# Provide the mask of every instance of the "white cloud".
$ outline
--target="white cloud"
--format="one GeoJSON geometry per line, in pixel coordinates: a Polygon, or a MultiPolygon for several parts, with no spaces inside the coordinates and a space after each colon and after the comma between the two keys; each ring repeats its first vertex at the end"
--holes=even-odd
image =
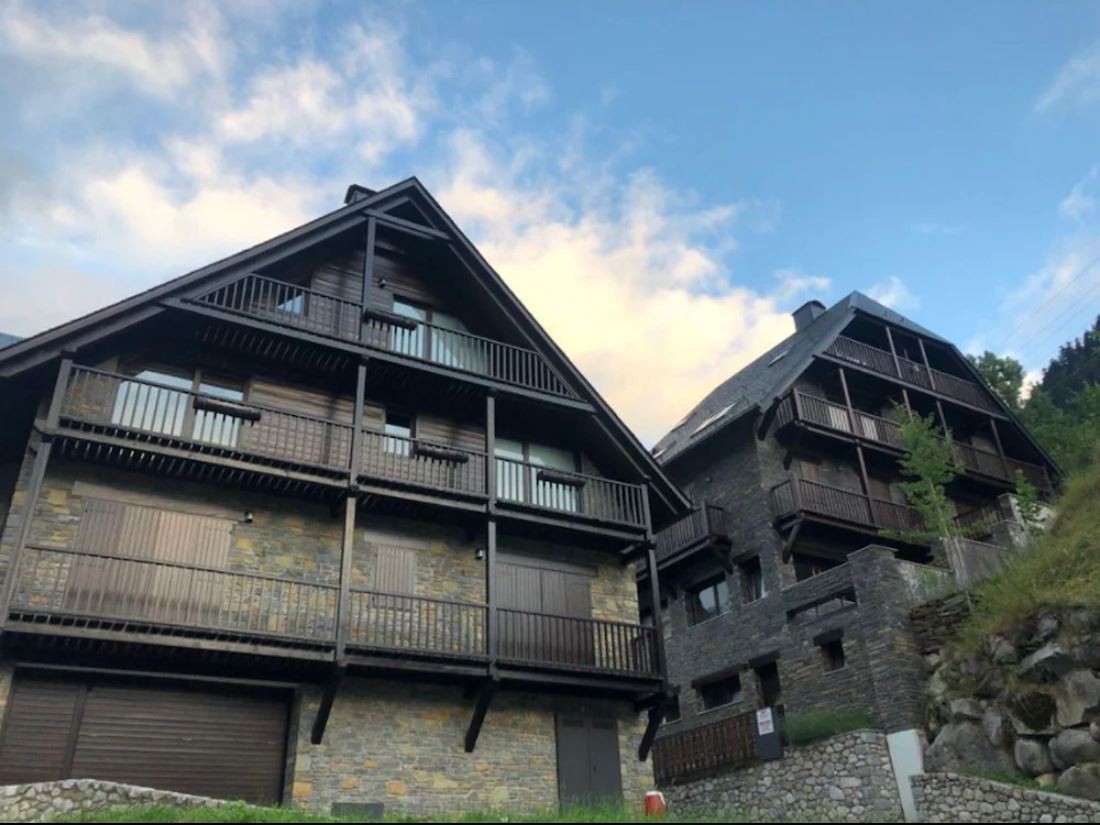
{"type": "Polygon", "coordinates": [[[831,278],[806,274],[795,268],[786,268],[773,273],[778,282],[775,298],[780,301],[790,301],[799,296],[805,296],[807,300],[814,298],[822,301],[832,287],[831,278]]]}
{"type": "Polygon", "coordinates": [[[1034,110],[1038,113],[1043,114],[1066,105],[1085,105],[1095,103],[1100,97],[1100,44],[1091,47],[1071,57],[1060,69],[1054,80],[1039,97],[1034,105],[1034,110]]]}
{"type": "Polygon", "coordinates": [[[114,75],[146,94],[163,99],[202,78],[217,77],[223,72],[229,59],[229,46],[221,31],[221,18],[216,9],[204,3],[183,5],[185,18],[181,25],[160,36],[125,27],[100,14],[68,14],[52,19],[32,11],[20,3],[10,2],[0,9],[0,49],[35,64],[48,65],[52,71],[67,67],[80,71],[114,75]]]}
{"type": "Polygon", "coordinates": [[[952,236],[962,234],[965,228],[960,224],[932,222],[917,222],[910,225],[910,230],[918,234],[927,235],[952,236]]]}
{"type": "Polygon", "coordinates": [[[901,278],[895,275],[888,278],[884,281],[874,284],[866,290],[868,296],[889,308],[902,312],[914,310],[920,308],[920,299],[908,287],[901,278]]]}
{"type": "Polygon", "coordinates": [[[1096,206],[1095,185],[1100,174],[1100,167],[1094,165],[1085,177],[1073,186],[1071,190],[1060,203],[1058,209],[1060,215],[1064,218],[1075,221],[1084,221],[1090,218],[1095,212],[1096,206]]]}

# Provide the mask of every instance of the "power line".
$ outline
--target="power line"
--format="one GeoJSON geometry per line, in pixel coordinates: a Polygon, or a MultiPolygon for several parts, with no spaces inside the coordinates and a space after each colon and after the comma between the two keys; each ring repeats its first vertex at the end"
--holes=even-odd
{"type": "Polygon", "coordinates": [[[1033,314],[1037,315],[1048,306],[1063,292],[1077,281],[1082,276],[1098,263],[1100,263],[1100,254],[1083,267],[1072,277],[1065,282],[1057,289],[1038,307],[1033,310],[1033,314]]]}
{"type": "Polygon", "coordinates": [[[1087,304],[1081,305],[1094,293],[1100,293],[1100,281],[1099,281],[1084,292],[1077,301],[1043,325],[1039,330],[1021,343],[1017,344],[1010,339],[1008,343],[1008,348],[1021,351],[1037,339],[1041,338],[1046,331],[1050,330],[1064,318],[1071,315],[1074,317],[1089,308],[1087,304]]]}

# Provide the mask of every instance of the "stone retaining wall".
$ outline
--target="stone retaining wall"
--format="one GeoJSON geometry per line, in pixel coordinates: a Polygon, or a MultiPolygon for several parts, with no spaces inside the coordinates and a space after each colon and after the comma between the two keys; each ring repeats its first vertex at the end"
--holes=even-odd
{"type": "Polygon", "coordinates": [[[879,822],[902,821],[902,810],[885,734],[871,731],[858,731],[836,736],[819,743],[788,749],[783,759],[682,784],[663,788],[672,816],[728,814],[756,821],[879,822]]]}
{"type": "Polygon", "coordinates": [[[912,777],[912,784],[915,801],[922,821],[931,823],[962,822],[1045,823],[1100,823],[1100,802],[1093,802],[978,778],[947,773],[930,773],[912,777]]]}
{"type": "Polygon", "coordinates": [[[81,813],[107,810],[121,807],[151,805],[167,805],[183,807],[212,807],[228,804],[224,801],[130,785],[87,779],[72,779],[60,781],[6,786],[0,788],[0,821],[17,823],[45,821],[74,816],[81,813]]]}

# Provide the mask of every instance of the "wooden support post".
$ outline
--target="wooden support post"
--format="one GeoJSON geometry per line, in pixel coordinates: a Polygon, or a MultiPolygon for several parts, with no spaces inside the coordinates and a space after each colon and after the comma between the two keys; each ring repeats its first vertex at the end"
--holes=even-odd
{"type": "Polygon", "coordinates": [[[320,704],[312,727],[310,740],[312,745],[321,745],[340,683],[343,677],[345,669],[340,666],[336,666],[322,693],[320,704]]]}
{"type": "Polygon", "coordinates": [[[652,526],[649,498],[649,477],[644,477],[643,482],[642,504],[646,535],[644,539],[651,605],[654,621],[655,640],[654,645],[654,652],[663,690],[667,689],[668,678],[664,643],[663,622],[661,610],[660,587],[658,565],[656,557],[656,544],[652,526]]]}
{"type": "Polygon", "coordinates": [[[861,438],[861,431],[858,425],[851,399],[845,371],[844,367],[839,367],[838,371],[849,419],[852,435],[857,438],[861,438]]]}
{"type": "Polygon", "coordinates": [[[53,445],[51,440],[45,439],[38,445],[25,492],[20,517],[19,525],[8,562],[4,587],[0,594],[0,632],[6,624],[9,616],[10,605],[16,584],[20,559],[28,540],[53,445]]]}
{"type": "Polygon", "coordinates": [[[918,345],[927,374],[930,386],[934,391],[937,389],[935,379],[930,364],[924,344],[923,339],[918,336],[917,339],[918,345]]]}
{"type": "Polygon", "coordinates": [[[356,390],[353,414],[352,440],[350,454],[349,484],[352,489],[356,488],[358,483],[358,477],[362,469],[362,456],[364,433],[364,419],[365,391],[368,361],[364,359],[357,368],[356,390]]]}
{"type": "Polygon", "coordinates": [[[350,631],[351,618],[350,613],[350,583],[352,574],[356,531],[356,522],[358,499],[354,494],[348,494],[345,503],[345,516],[342,541],[339,575],[339,586],[336,619],[336,636],[335,661],[338,667],[346,665],[346,646],[350,631]]]}
{"type": "Polygon", "coordinates": [[[944,437],[948,436],[949,430],[942,402],[936,398],[935,403],[938,418],[944,437]]]}
{"type": "Polygon", "coordinates": [[[497,464],[495,455],[496,435],[496,410],[494,393],[491,391],[486,395],[485,438],[486,466],[485,478],[487,487],[486,492],[489,502],[489,513],[492,514],[495,510],[498,490],[497,485],[497,464]]]}
{"type": "Polygon", "coordinates": [[[654,742],[664,715],[666,705],[662,702],[648,711],[648,718],[646,728],[642,738],[639,744],[638,755],[639,761],[644,762],[648,759],[652,746],[654,742]]]}
{"type": "Polygon", "coordinates": [[[472,717],[466,733],[464,745],[466,753],[471,753],[475,750],[477,741],[488,710],[499,683],[495,678],[491,678],[481,687],[472,717]]]}
{"type": "MultiPolygon", "coordinates": [[[[375,256],[377,220],[372,217],[367,220],[366,242],[363,271],[363,278],[361,294],[360,308],[363,314],[371,307],[375,261],[375,256]]],[[[364,340],[368,329],[365,319],[360,317],[360,341],[364,340]]]]}
{"type": "Polygon", "coordinates": [[[999,433],[999,429],[996,420],[991,416],[989,422],[995,445],[1003,466],[1006,479],[1014,482],[1014,475],[1011,471],[1003,446],[999,433]]]}
{"type": "Polygon", "coordinates": [[[903,403],[907,411],[912,412],[912,407],[910,401],[909,395],[907,389],[903,387],[901,390],[902,393],[903,403]]]}
{"type": "Polygon", "coordinates": [[[69,381],[73,364],[73,359],[71,355],[67,354],[61,359],[58,375],[56,380],[47,415],[46,424],[51,431],[55,431],[59,425],[60,415],[68,389],[69,381]]]}
{"type": "Polygon", "coordinates": [[[496,674],[498,652],[498,620],[497,603],[495,582],[497,549],[497,525],[495,516],[490,516],[487,521],[486,533],[485,568],[486,621],[485,634],[486,653],[489,659],[489,672],[492,677],[496,674]]]}
{"type": "Polygon", "coordinates": [[[896,372],[898,377],[902,378],[902,372],[900,362],[891,330],[889,326],[884,326],[889,347],[894,363],[896,372]]]}

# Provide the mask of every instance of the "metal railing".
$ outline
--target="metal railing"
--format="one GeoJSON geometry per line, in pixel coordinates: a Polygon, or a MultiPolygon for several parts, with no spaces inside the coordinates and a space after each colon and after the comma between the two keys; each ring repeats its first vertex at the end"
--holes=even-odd
{"type": "Polygon", "coordinates": [[[896,364],[893,353],[844,336],[838,336],[826,351],[829,355],[846,360],[871,370],[941,394],[989,411],[999,411],[999,407],[979,384],[922,364],[901,356],[897,357],[896,364]]]}
{"type": "Polygon", "coordinates": [[[653,628],[640,625],[506,609],[498,609],[497,614],[497,633],[498,655],[502,661],[524,664],[553,665],[568,669],[600,671],[642,676],[660,676],[656,653],[656,633],[653,628]]]}
{"type": "Polygon", "coordinates": [[[727,538],[729,529],[726,512],[722,507],[711,504],[704,504],[659,532],[655,538],[657,560],[661,561],[673,555],[682,549],[705,539],[716,538],[727,538]]]}
{"type": "Polygon", "coordinates": [[[362,309],[360,303],[341,299],[298,285],[254,274],[250,274],[242,279],[218,288],[196,299],[196,303],[205,304],[227,311],[307,332],[350,341],[358,341],[362,324],[362,309]]]}
{"type": "Polygon", "coordinates": [[[527,506],[563,513],[569,513],[597,520],[639,527],[645,526],[646,516],[644,501],[645,490],[642,486],[580,473],[558,470],[510,459],[496,457],[497,497],[501,502],[527,506]]]}
{"type": "Polygon", "coordinates": [[[484,452],[473,451],[413,438],[364,430],[360,475],[368,477],[456,493],[482,496],[486,494],[486,456],[484,452]]]}
{"type": "Polygon", "coordinates": [[[339,298],[299,285],[255,274],[251,274],[194,299],[196,303],[302,331],[356,343],[375,349],[475,374],[542,393],[571,398],[577,397],[540,354],[532,350],[459,330],[444,327],[374,309],[364,309],[362,303],[339,298]]]}
{"type": "Polygon", "coordinates": [[[322,645],[334,643],[338,587],[254,573],[237,572],[159,560],[28,546],[18,556],[9,611],[14,614],[29,614],[38,617],[120,623],[130,626],[209,632],[247,637],[275,637],[281,640],[322,645]]]}
{"type": "Polygon", "coordinates": [[[857,524],[898,531],[923,531],[923,522],[916,508],[881,499],[869,497],[863,494],[795,477],[772,488],[773,505],[777,517],[781,518],[801,512],[808,512],[857,524]]]}
{"type": "Polygon", "coordinates": [[[176,444],[221,454],[251,456],[296,465],[347,471],[350,465],[352,428],[332,421],[249,402],[238,402],[127,376],[84,367],[73,367],[60,411],[63,423],[89,426],[121,437],[176,444]]]}
{"type": "Polygon", "coordinates": [[[486,656],[486,609],[485,605],[352,588],[349,594],[349,631],[347,643],[350,648],[389,652],[474,657],[486,656]]]}
{"type": "Polygon", "coordinates": [[[655,776],[658,786],[699,777],[721,770],[737,769],[754,763],[757,758],[754,733],[754,710],[688,730],[662,737],[655,742],[652,753],[655,776]]]}

